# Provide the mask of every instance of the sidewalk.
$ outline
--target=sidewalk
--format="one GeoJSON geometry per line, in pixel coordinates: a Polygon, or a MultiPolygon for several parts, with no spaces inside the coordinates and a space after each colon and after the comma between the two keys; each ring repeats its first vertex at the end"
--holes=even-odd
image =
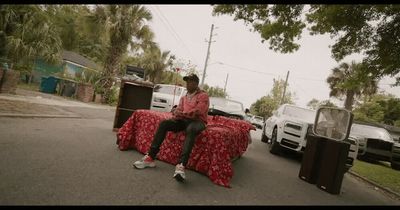
{"type": "Polygon", "coordinates": [[[70,118],[78,118],[82,117],[78,114],[71,112],[72,108],[76,108],[106,109],[107,110],[114,109],[114,107],[107,105],[103,105],[92,103],[87,103],[81,102],[76,100],[55,95],[21,89],[17,89],[16,95],[10,94],[0,94],[0,117],[31,117],[70,118]],[[66,110],[67,107],[69,111],[66,110]]]}

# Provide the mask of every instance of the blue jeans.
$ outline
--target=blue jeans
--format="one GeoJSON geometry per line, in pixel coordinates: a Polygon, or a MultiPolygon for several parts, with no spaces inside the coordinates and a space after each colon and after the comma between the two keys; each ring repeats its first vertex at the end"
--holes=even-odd
{"type": "Polygon", "coordinates": [[[159,151],[161,145],[164,140],[167,133],[169,131],[177,132],[185,130],[186,135],[182,153],[180,161],[185,167],[189,158],[197,136],[200,132],[204,130],[206,126],[203,122],[199,120],[183,119],[171,119],[169,120],[165,120],[161,122],[157,130],[151,145],[149,153],[149,156],[155,159],[159,151]]]}

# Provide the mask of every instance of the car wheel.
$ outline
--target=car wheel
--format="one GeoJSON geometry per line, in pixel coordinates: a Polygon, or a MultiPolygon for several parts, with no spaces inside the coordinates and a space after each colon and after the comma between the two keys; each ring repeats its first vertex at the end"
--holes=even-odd
{"type": "Polygon", "coordinates": [[[279,154],[280,150],[280,146],[278,142],[276,141],[277,139],[277,128],[274,128],[271,138],[271,144],[269,145],[270,153],[275,154],[279,154]]]}
{"type": "Polygon", "coordinates": [[[265,143],[268,143],[268,138],[265,134],[265,133],[264,129],[261,136],[261,141],[265,143]]]}
{"type": "Polygon", "coordinates": [[[400,164],[398,163],[391,162],[391,168],[396,170],[400,170],[400,164]]]}

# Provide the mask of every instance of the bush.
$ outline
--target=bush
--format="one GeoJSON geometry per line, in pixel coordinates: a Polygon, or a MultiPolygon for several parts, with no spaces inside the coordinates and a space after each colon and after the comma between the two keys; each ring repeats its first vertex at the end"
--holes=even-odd
{"type": "Polygon", "coordinates": [[[108,101],[107,102],[108,104],[112,106],[116,106],[118,102],[119,96],[119,87],[115,86],[112,86],[111,89],[111,95],[108,101]]]}

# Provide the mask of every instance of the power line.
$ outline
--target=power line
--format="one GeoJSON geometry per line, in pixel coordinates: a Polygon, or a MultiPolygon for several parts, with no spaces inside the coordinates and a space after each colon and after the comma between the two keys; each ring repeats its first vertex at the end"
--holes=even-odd
{"type": "Polygon", "coordinates": [[[154,12],[160,20],[164,26],[172,36],[178,44],[182,44],[180,46],[182,47],[183,46],[189,53],[193,60],[197,62],[197,60],[193,57],[188,49],[186,49],[183,42],[179,40],[179,37],[177,37],[176,33],[173,32],[173,28],[170,28],[166,23],[167,20],[165,19],[165,22],[163,17],[161,17],[161,12],[160,14],[157,10],[153,10],[154,12]]]}
{"type": "Polygon", "coordinates": [[[167,19],[163,14],[161,10],[156,6],[155,7],[156,11],[157,11],[160,18],[163,22],[163,23],[168,29],[174,37],[178,43],[181,43],[181,40],[179,40],[179,37],[172,26],[171,25],[167,19]],[[165,19],[165,23],[164,21],[165,19]]]}
{"type": "Polygon", "coordinates": [[[164,26],[173,37],[177,42],[178,44],[179,42],[179,41],[177,37],[175,35],[167,25],[164,21],[160,14],[159,14],[157,10],[154,10],[154,15],[155,13],[160,20],[164,26]]]}
{"type": "MultiPolygon", "coordinates": [[[[281,75],[270,73],[258,71],[247,68],[242,67],[229,64],[224,63],[222,62],[218,62],[222,65],[230,66],[231,67],[242,70],[246,71],[251,72],[262,74],[273,76],[283,76],[281,75]]],[[[293,76],[292,76],[293,78],[305,80],[321,82],[325,82],[325,80],[320,80],[316,79],[308,78],[293,76]]]]}
{"type": "MultiPolygon", "coordinates": [[[[250,72],[262,74],[273,76],[283,76],[281,75],[271,73],[263,72],[247,68],[233,65],[224,63],[225,62],[218,62],[219,64],[232,67],[236,69],[237,69],[250,72]]],[[[296,76],[292,76],[292,78],[296,78],[297,79],[310,81],[321,82],[326,83],[326,80],[311,78],[302,77],[296,76]]],[[[395,83],[391,84],[387,83],[379,84],[380,85],[384,85],[391,86],[395,83]]]]}
{"type": "Polygon", "coordinates": [[[327,81],[318,79],[308,78],[303,77],[291,76],[297,79],[306,80],[310,81],[323,82],[325,83],[327,81]]]}
{"type": "Polygon", "coordinates": [[[155,6],[156,9],[165,20],[170,28],[171,28],[174,35],[175,36],[180,40],[177,40],[185,49],[196,63],[198,63],[194,56],[193,56],[188,48],[177,32],[175,31],[173,27],[168,20],[163,14],[161,10],[161,9],[158,8],[158,6],[155,6]]]}
{"type": "Polygon", "coordinates": [[[246,71],[257,73],[270,75],[273,76],[280,76],[280,75],[269,73],[258,71],[246,68],[233,65],[224,63],[222,62],[219,63],[222,65],[224,65],[229,66],[234,68],[239,69],[246,71]]]}
{"type": "Polygon", "coordinates": [[[154,10],[154,12],[158,17],[161,21],[164,26],[172,36],[178,44],[181,43],[178,39],[178,37],[174,34],[176,33],[173,33],[172,29],[168,26],[164,20],[165,19],[161,17],[160,13],[156,10],[154,10]]]}
{"type": "MultiPolygon", "coordinates": [[[[157,7],[159,6],[154,6],[155,10],[154,11],[164,25],[172,36],[173,36],[177,43],[181,44],[189,54],[195,62],[199,64],[199,63],[191,53],[190,51],[173,27],[168,20],[163,14],[161,10],[157,7]]],[[[270,73],[258,71],[247,68],[242,67],[224,63],[220,62],[220,64],[232,67],[238,69],[250,72],[268,75],[273,76],[281,76],[281,75],[270,73]]],[[[293,76],[294,78],[312,81],[325,82],[324,80],[320,80],[307,78],[297,77],[298,76],[293,76]]]]}
{"type": "Polygon", "coordinates": [[[311,94],[310,94],[301,87],[302,86],[296,83],[298,82],[292,81],[291,84],[292,84],[298,88],[300,90],[306,95],[311,98],[312,98],[311,94]]]}

